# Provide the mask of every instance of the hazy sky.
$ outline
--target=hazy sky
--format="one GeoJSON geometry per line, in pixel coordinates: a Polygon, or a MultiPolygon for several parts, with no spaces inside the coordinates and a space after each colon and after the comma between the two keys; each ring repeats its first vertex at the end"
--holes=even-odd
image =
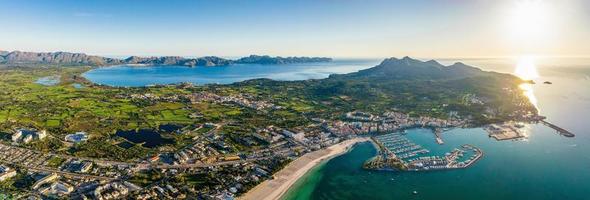
{"type": "Polygon", "coordinates": [[[18,0],[0,0],[0,17],[2,21],[0,32],[0,49],[4,50],[84,52],[90,54],[113,56],[118,55],[165,55],[198,56],[213,55],[230,57],[254,54],[350,57],[385,57],[406,55],[420,57],[477,57],[516,56],[524,54],[563,56],[590,56],[590,1],[576,0],[547,1],[539,0],[487,0],[393,1],[300,0],[286,1],[281,0],[265,1],[226,1],[222,0],[202,1],[88,0],[65,1],[59,0],[18,0]]]}

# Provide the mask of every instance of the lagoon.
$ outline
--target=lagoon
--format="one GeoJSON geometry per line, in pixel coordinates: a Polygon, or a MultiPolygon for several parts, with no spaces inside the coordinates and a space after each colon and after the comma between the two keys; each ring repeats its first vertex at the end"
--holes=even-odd
{"type": "MultiPolygon", "coordinates": [[[[169,144],[173,144],[174,143],[174,139],[168,138],[163,137],[161,134],[153,130],[145,129],[141,129],[137,131],[133,130],[128,131],[120,130],[118,130],[115,135],[124,138],[130,142],[135,143],[141,143],[143,147],[152,148],[157,147],[163,145],[169,144]]],[[[125,146],[124,143],[123,146],[125,146]]]]}

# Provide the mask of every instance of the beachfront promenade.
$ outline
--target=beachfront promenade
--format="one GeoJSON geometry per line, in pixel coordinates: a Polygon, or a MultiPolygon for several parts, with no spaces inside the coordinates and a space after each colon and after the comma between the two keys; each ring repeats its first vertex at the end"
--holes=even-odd
{"type": "Polygon", "coordinates": [[[267,180],[257,186],[239,198],[243,200],[276,200],[281,198],[296,181],[314,167],[323,162],[330,159],[347,152],[355,144],[369,140],[369,138],[356,138],[347,140],[327,148],[308,153],[300,157],[293,161],[273,176],[273,179],[267,180]]]}

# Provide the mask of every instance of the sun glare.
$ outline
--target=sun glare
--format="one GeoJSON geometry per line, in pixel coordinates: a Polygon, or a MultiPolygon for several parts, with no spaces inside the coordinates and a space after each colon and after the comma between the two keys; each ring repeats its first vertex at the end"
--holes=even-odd
{"type": "Polygon", "coordinates": [[[539,0],[521,0],[515,2],[507,16],[508,28],[512,38],[520,42],[532,43],[533,44],[540,42],[546,42],[550,36],[553,28],[553,20],[554,18],[550,9],[546,2],[539,0]]]}
{"type": "Polygon", "coordinates": [[[539,77],[539,73],[538,72],[535,64],[534,61],[535,60],[533,56],[524,56],[520,58],[519,59],[515,69],[514,74],[520,78],[524,80],[533,80],[539,77]]]}
{"type": "MultiPolygon", "coordinates": [[[[515,75],[524,80],[532,80],[536,79],[540,77],[535,64],[535,57],[531,56],[523,56],[519,58],[519,59],[514,71],[515,75]]],[[[522,90],[524,94],[535,107],[536,107],[539,112],[538,101],[534,93],[533,85],[529,83],[524,83],[518,86],[522,90]]]]}

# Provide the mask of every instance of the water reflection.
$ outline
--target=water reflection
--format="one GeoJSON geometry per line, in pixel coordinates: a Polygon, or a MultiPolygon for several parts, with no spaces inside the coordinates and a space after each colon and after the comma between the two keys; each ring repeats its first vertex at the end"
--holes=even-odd
{"type": "MultiPolygon", "coordinates": [[[[523,56],[519,58],[519,59],[514,72],[515,75],[524,80],[534,80],[540,77],[535,64],[535,58],[532,56],[523,56]]],[[[538,101],[534,93],[533,84],[525,83],[518,86],[522,89],[524,94],[535,107],[539,112],[540,110],[538,106],[538,101]]]]}
{"type": "Polygon", "coordinates": [[[522,91],[523,90],[524,95],[529,99],[530,103],[534,105],[537,110],[540,111],[538,105],[538,101],[534,93],[534,90],[532,84],[526,83],[519,85],[519,87],[522,91]]]}

